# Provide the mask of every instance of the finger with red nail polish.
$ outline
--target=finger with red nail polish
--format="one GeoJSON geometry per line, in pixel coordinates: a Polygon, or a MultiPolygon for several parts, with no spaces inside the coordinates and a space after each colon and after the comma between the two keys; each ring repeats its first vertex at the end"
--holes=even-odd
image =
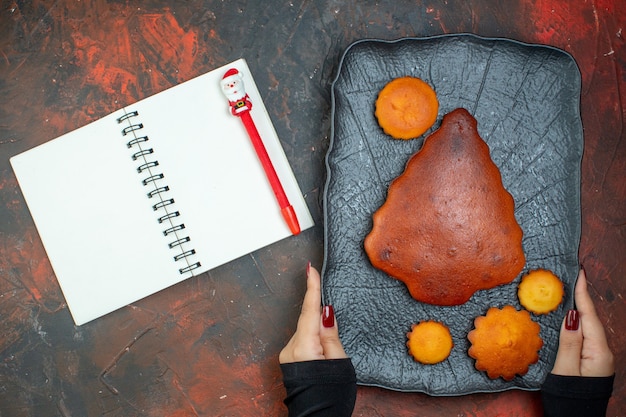
{"type": "Polygon", "coordinates": [[[322,314],[322,323],[324,327],[328,328],[332,328],[334,325],[334,310],[332,306],[333,305],[327,305],[323,307],[322,314]]]}
{"type": "Polygon", "coordinates": [[[565,329],[571,331],[577,331],[579,327],[579,314],[577,310],[569,310],[566,315],[565,322],[565,329]]]}

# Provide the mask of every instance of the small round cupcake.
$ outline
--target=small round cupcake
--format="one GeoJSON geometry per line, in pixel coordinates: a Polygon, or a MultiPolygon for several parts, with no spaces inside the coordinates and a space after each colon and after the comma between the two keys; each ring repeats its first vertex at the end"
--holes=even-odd
{"type": "Polygon", "coordinates": [[[564,293],[563,283],[557,276],[550,271],[543,269],[537,269],[530,272],[523,277],[518,287],[518,297],[521,305],[528,310],[536,314],[546,314],[555,311],[562,301],[564,293]]]}
{"type": "Polygon", "coordinates": [[[407,333],[407,345],[409,353],[416,361],[425,364],[435,364],[444,361],[450,354],[453,344],[452,338],[448,327],[441,323],[430,320],[431,321],[425,321],[412,325],[411,331],[407,333]]]}
{"type": "Polygon", "coordinates": [[[380,92],[375,103],[375,115],[379,124],[385,133],[396,139],[410,139],[415,138],[423,134],[435,123],[438,112],[438,102],[435,91],[425,82],[419,78],[406,76],[394,79],[384,86],[380,92]]]}

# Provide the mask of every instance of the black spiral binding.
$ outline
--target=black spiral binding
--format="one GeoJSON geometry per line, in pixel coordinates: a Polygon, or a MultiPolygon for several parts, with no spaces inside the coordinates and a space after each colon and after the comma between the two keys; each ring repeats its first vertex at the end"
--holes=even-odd
{"type": "Polygon", "coordinates": [[[154,149],[148,145],[149,136],[141,136],[141,131],[144,127],[142,123],[135,123],[139,113],[136,111],[126,112],[116,120],[120,124],[127,124],[122,129],[122,135],[131,137],[126,146],[132,150],[131,159],[137,162],[137,172],[146,175],[141,182],[143,186],[148,187],[147,197],[155,201],[152,207],[155,212],[159,212],[158,223],[164,225],[163,235],[174,239],[167,244],[169,248],[180,252],[173,257],[175,262],[182,262],[187,265],[178,269],[181,275],[200,267],[200,262],[191,262],[189,258],[197,252],[193,249],[187,249],[182,246],[191,241],[190,236],[185,236],[185,227],[184,223],[177,222],[180,212],[171,208],[176,201],[169,196],[170,192],[169,186],[161,184],[165,177],[163,173],[157,172],[158,162],[154,157],[154,149]]]}

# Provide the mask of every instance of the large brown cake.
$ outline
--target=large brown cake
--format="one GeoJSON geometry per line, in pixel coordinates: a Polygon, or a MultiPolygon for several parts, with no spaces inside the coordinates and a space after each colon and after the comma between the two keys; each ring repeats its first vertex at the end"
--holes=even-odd
{"type": "Polygon", "coordinates": [[[403,173],[391,183],[385,203],[373,214],[373,229],[365,239],[364,246],[372,265],[406,284],[412,297],[421,302],[438,305],[459,305],[465,303],[476,291],[511,282],[521,271],[525,263],[522,245],[522,231],[515,218],[513,197],[504,188],[499,170],[490,157],[489,148],[478,134],[476,120],[466,109],[457,109],[444,116],[441,127],[427,138],[421,150],[410,159],[403,173]]]}

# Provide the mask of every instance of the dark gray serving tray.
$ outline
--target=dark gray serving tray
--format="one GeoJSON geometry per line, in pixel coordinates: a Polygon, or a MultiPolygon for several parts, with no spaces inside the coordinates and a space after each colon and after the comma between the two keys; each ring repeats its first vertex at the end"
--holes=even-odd
{"type": "Polygon", "coordinates": [[[394,390],[423,392],[432,395],[458,395],[514,389],[537,390],[552,366],[558,345],[558,335],[564,312],[573,305],[573,288],[578,272],[578,248],[580,236],[580,165],[583,147],[583,136],[579,109],[580,95],[580,74],[573,57],[556,48],[464,34],[422,38],[410,38],[393,41],[363,40],[352,44],[341,59],[332,88],[332,121],[331,144],[327,154],[327,181],[324,194],[325,235],[325,258],[322,270],[324,303],[334,304],[342,341],[355,366],[359,384],[378,386],[394,390]],[[508,382],[501,379],[492,380],[474,368],[474,360],[467,355],[469,345],[467,334],[473,327],[474,318],[485,313],[489,307],[510,304],[521,310],[516,292],[520,277],[510,284],[478,292],[466,304],[453,307],[441,307],[420,303],[411,298],[404,284],[372,267],[363,249],[363,240],[371,228],[371,216],[384,202],[389,183],[402,172],[409,157],[419,150],[425,137],[439,126],[443,115],[458,107],[465,107],[477,119],[479,133],[489,146],[492,158],[500,169],[504,184],[516,201],[515,214],[524,232],[523,245],[527,260],[523,273],[536,268],[546,268],[555,272],[565,282],[566,296],[558,310],[548,315],[532,317],[540,324],[544,343],[538,363],[531,366],[527,374],[508,382]],[[407,141],[393,140],[381,131],[374,116],[374,103],[380,89],[393,78],[407,75],[421,78],[435,88],[440,104],[438,119],[434,127],[422,137],[407,141]],[[408,355],[405,344],[410,324],[429,319],[445,322],[450,328],[455,343],[447,361],[434,365],[420,365],[408,355]]]}

